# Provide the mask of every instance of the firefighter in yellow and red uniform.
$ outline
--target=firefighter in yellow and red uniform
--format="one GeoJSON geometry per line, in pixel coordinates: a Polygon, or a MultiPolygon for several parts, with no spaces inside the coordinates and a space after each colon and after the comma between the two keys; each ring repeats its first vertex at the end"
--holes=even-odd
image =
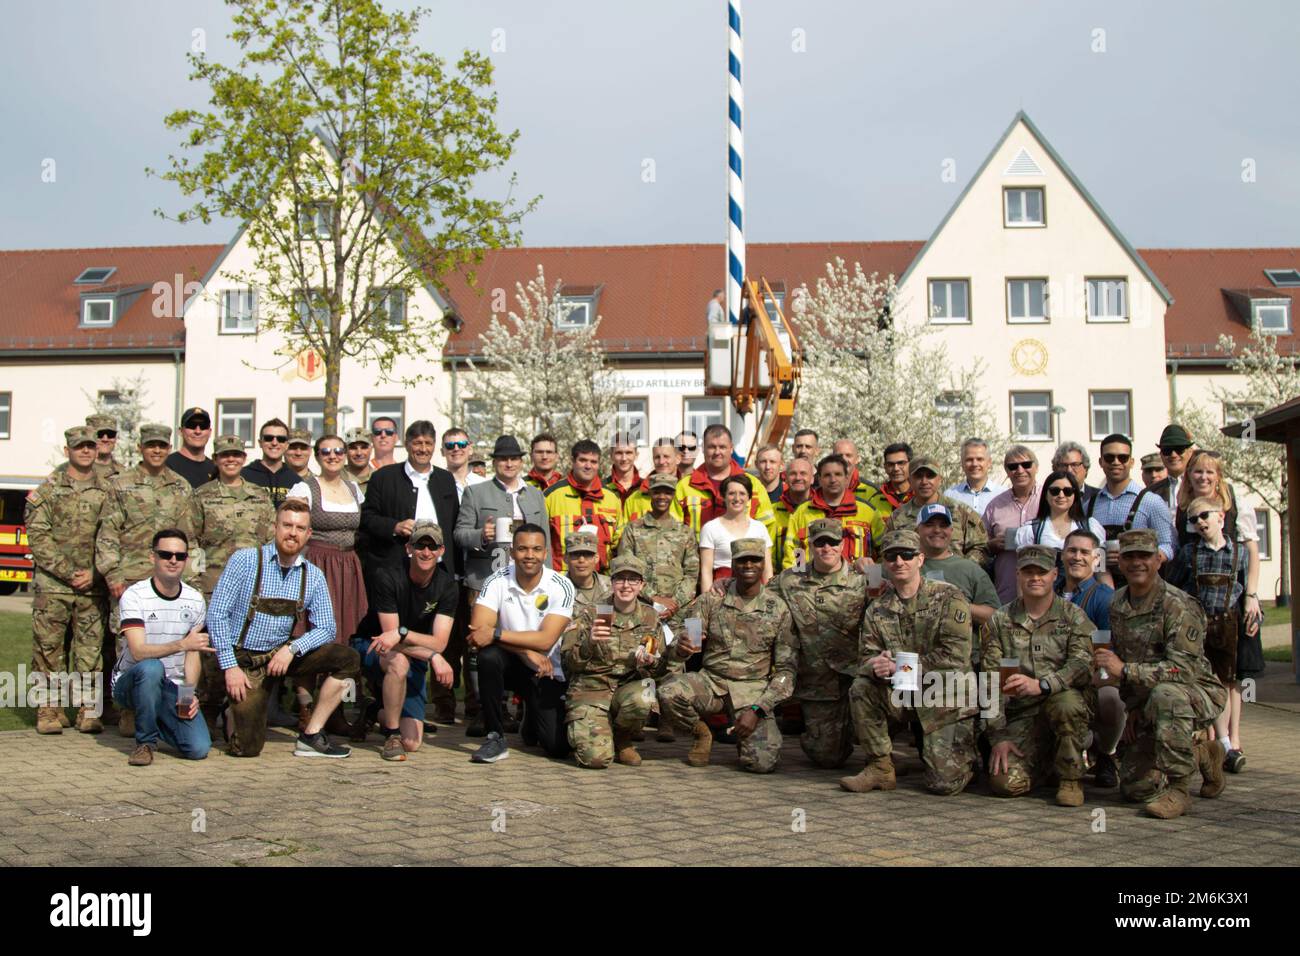
{"type": "Polygon", "coordinates": [[[817,473],[818,485],[807,501],[800,505],[791,516],[786,529],[783,562],[784,568],[796,565],[796,549],[803,549],[805,555],[809,554],[807,537],[809,525],[822,518],[834,518],[842,524],[844,540],[842,551],[845,559],[851,562],[863,557],[872,557],[877,553],[885,531],[885,523],[881,514],[864,500],[856,496],[848,484],[850,477],[850,465],[841,455],[831,454],[819,461],[817,473]]]}
{"type": "Polygon", "coordinates": [[[716,424],[707,427],[703,440],[705,462],[679,481],[671,514],[692,528],[697,538],[703,525],[714,518],[724,516],[726,509],[720,487],[723,480],[732,475],[739,475],[749,480],[752,492],[750,510],[751,516],[763,524],[767,530],[770,544],[774,542],[776,527],[771,502],[759,478],[744,471],[732,456],[733,442],[730,431],[723,425],[716,424]]]}
{"type": "Polygon", "coordinates": [[[622,528],[622,503],[618,495],[603,484],[598,476],[601,454],[599,445],[585,438],[574,444],[571,451],[572,464],[568,475],[545,490],[544,494],[551,535],[553,568],[561,574],[566,571],[564,542],[569,534],[588,526],[595,528],[598,545],[598,570],[607,569],[622,528]]]}

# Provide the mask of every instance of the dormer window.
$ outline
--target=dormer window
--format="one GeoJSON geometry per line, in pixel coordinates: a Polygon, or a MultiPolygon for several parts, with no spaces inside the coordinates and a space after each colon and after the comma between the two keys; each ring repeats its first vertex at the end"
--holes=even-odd
{"type": "Polygon", "coordinates": [[[1044,191],[1041,187],[1019,188],[1004,188],[1004,225],[1009,228],[1041,227],[1045,225],[1044,191]]]}
{"type": "Polygon", "coordinates": [[[78,277],[73,280],[73,284],[86,285],[91,285],[100,284],[104,282],[116,271],[116,267],[91,267],[83,271],[78,277]]]}
{"type": "Polygon", "coordinates": [[[82,301],[81,325],[85,327],[108,327],[113,325],[115,320],[115,300],[111,298],[87,298],[82,301]]]}
{"type": "Polygon", "coordinates": [[[1278,299],[1272,300],[1258,299],[1252,301],[1254,325],[1261,331],[1269,334],[1280,335],[1290,334],[1291,330],[1290,315],[1290,301],[1285,299],[1278,299]]]}
{"type": "Polygon", "coordinates": [[[578,329],[590,327],[595,319],[595,297],[591,295],[559,295],[555,303],[555,317],[556,327],[560,329],[578,329]]]}

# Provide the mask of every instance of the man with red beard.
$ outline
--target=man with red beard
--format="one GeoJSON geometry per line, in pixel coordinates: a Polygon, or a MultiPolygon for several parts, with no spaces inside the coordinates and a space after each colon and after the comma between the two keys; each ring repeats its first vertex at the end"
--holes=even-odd
{"type": "Polygon", "coordinates": [[[775,522],[771,502],[758,477],[744,472],[732,456],[734,447],[731,433],[725,425],[713,424],[705,430],[703,441],[704,451],[704,463],[678,482],[672,514],[691,527],[697,535],[704,524],[725,514],[726,508],[720,488],[722,480],[732,475],[741,475],[749,481],[752,491],[750,511],[752,516],[766,527],[770,539],[774,536],[775,522]]]}
{"type": "Polygon", "coordinates": [[[801,549],[808,555],[808,529],[812,522],[824,518],[834,518],[841,523],[844,537],[843,557],[851,562],[870,557],[877,552],[885,530],[885,522],[881,515],[865,501],[855,496],[849,484],[850,467],[842,456],[832,453],[819,462],[817,471],[818,487],[812,491],[809,500],[799,506],[790,518],[785,537],[783,566],[792,567],[797,563],[795,551],[801,549]]]}

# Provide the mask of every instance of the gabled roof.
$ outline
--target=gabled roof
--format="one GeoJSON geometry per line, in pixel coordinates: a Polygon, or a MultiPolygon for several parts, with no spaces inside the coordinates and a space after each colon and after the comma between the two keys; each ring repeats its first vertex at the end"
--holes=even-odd
{"type": "MultiPolygon", "coordinates": [[[[599,337],[606,351],[617,354],[703,353],[705,347],[706,309],[709,298],[725,281],[726,246],[719,244],[639,245],[603,247],[524,247],[488,251],[474,270],[476,281],[471,287],[464,271],[444,278],[444,284],[464,325],[447,340],[443,355],[449,358],[476,356],[481,350],[479,335],[488,329],[492,317],[493,289],[504,289],[506,311],[517,311],[515,284],[526,284],[536,277],[538,264],[544,267],[548,287],[560,280],[566,289],[601,287],[598,311],[601,317],[599,337]]],[[[756,243],[747,245],[747,266],[750,276],[765,276],[774,287],[780,281],[788,291],[806,282],[810,288],[824,275],[827,263],[841,257],[850,268],[858,262],[868,274],[899,275],[920,249],[920,241],[774,244],[756,243]]]]}
{"type": "Polygon", "coordinates": [[[1070,168],[1039,130],[1025,112],[1020,110],[971,178],[932,234],[899,280],[900,285],[905,281],[924,254],[942,232],[949,220],[986,169],[1003,144],[1019,124],[1023,123],[1029,132],[1054,162],[1143,274],[1152,284],[1168,305],[1173,302],[1172,296],[1143,258],[1124,236],[1070,168]]]}
{"type": "Polygon", "coordinates": [[[0,251],[0,352],[103,350],[152,351],[183,349],[185,340],[183,323],[179,317],[154,315],[154,297],[150,292],[155,282],[163,281],[173,287],[178,273],[183,284],[197,280],[221,251],[220,245],[163,246],[0,251]],[[124,308],[111,327],[89,328],[79,326],[82,296],[96,293],[123,295],[124,308]],[[113,266],[116,271],[101,285],[74,285],[73,280],[90,266],[113,266]]]}

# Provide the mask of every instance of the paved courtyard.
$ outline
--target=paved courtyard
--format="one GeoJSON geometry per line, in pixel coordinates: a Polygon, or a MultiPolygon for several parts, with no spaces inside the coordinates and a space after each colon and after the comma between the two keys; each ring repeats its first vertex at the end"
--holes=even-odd
{"type": "Polygon", "coordinates": [[[127,766],[130,743],[115,733],[40,738],[32,731],[0,733],[0,863],[8,865],[232,865],[271,866],[469,864],[957,865],[1000,864],[1275,865],[1300,863],[1300,701],[1286,665],[1272,665],[1268,692],[1246,714],[1249,772],[1229,778],[1228,790],[1218,801],[1195,801],[1192,815],[1170,823],[1145,818],[1113,792],[1088,791],[1084,808],[1057,808],[1048,789],[1014,802],[988,797],[981,783],[956,798],[933,798],[919,789],[919,774],[907,774],[893,794],[854,795],[839,791],[836,772],[812,769],[789,737],[777,773],[762,778],[738,771],[734,749],[715,747],[713,765],[698,771],[681,763],[686,744],[643,743],[644,765],[587,772],[516,746],[509,759],[488,767],[468,763],[474,745],[460,726],[440,729],[430,746],[402,765],[382,762],[376,737],[345,761],[292,758],[292,736],[274,730],[261,758],[241,761],[216,750],[203,762],[184,762],[164,750],[147,769],[127,766]]]}

